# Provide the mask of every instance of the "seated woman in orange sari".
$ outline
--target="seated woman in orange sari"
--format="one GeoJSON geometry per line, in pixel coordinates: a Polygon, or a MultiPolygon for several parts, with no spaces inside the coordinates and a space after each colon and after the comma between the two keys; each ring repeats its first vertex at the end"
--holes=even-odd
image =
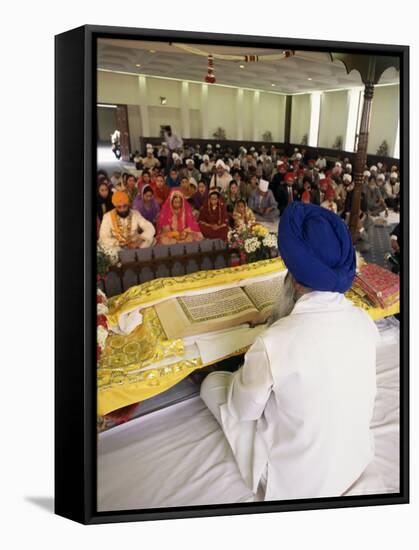
{"type": "Polygon", "coordinates": [[[165,202],[161,210],[157,226],[157,243],[166,245],[178,243],[197,241],[204,239],[199,226],[193,215],[192,209],[180,190],[173,190],[168,198],[165,202]]]}
{"type": "Polygon", "coordinates": [[[203,234],[206,238],[227,240],[228,227],[228,217],[226,208],[221,198],[220,193],[216,190],[210,190],[208,198],[201,208],[199,215],[199,225],[203,234]]]}

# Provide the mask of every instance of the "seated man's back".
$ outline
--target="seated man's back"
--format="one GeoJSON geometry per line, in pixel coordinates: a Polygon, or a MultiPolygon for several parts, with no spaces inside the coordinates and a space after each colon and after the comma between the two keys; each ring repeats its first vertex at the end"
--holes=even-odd
{"type": "Polygon", "coordinates": [[[359,477],[373,457],[373,446],[370,433],[370,422],[372,417],[376,390],[375,360],[378,331],[367,313],[356,307],[340,293],[326,292],[310,292],[299,299],[290,315],[274,323],[262,336],[273,377],[273,390],[257,427],[258,436],[270,444],[268,467],[268,483],[266,499],[319,497],[340,495],[359,477]]]}
{"type": "Polygon", "coordinates": [[[356,259],[351,236],[341,218],[331,211],[312,204],[293,201],[286,207],[279,225],[278,250],[288,270],[279,298],[273,310],[269,328],[258,337],[246,354],[243,366],[234,374],[214,372],[208,375],[201,387],[201,396],[220,423],[231,447],[242,476],[249,487],[256,493],[260,480],[266,489],[265,500],[272,500],[340,496],[354,483],[373,459],[374,449],[370,430],[376,391],[376,347],[379,336],[377,328],[367,313],[354,305],[344,294],[351,286],[356,272],[356,259]]]}

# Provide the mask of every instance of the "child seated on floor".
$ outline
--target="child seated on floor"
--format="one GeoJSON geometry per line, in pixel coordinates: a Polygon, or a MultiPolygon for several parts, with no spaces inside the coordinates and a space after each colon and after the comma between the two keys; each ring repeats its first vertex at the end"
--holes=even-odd
{"type": "Polygon", "coordinates": [[[239,230],[246,226],[250,226],[256,223],[255,217],[251,209],[247,206],[245,201],[241,199],[236,204],[233,212],[234,228],[239,230]]]}

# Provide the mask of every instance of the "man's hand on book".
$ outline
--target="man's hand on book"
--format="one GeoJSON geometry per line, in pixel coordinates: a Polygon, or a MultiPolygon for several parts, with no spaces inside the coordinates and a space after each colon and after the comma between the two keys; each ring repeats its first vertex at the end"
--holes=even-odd
{"type": "Polygon", "coordinates": [[[256,328],[257,326],[265,324],[265,322],[259,321],[260,322],[256,321],[250,321],[249,324],[249,328],[256,328]]]}

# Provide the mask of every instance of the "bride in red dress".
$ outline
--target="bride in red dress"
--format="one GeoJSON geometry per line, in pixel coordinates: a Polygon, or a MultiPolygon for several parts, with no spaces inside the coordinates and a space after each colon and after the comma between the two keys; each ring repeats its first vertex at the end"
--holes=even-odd
{"type": "Polygon", "coordinates": [[[172,244],[202,240],[203,236],[199,226],[193,215],[192,208],[185,198],[181,191],[176,189],[172,191],[170,195],[165,202],[161,210],[157,226],[157,243],[168,245],[172,244]]]}

